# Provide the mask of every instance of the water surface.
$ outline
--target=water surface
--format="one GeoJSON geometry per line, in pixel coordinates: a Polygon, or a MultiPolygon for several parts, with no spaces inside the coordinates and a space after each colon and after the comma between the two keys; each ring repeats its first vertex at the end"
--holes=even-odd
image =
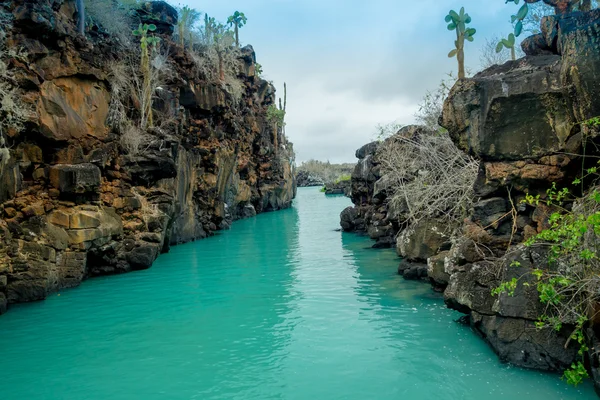
{"type": "Polygon", "coordinates": [[[337,232],[340,211],[350,203],[345,197],[326,197],[315,188],[300,189],[294,208],[235,223],[233,229],[213,238],[173,248],[170,253],[162,256],[150,270],[87,281],[80,287],[55,294],[43,302],[16,306],[0,319],[0,359],[2,363],[1,400],[239,399],[357,400],[374,399],[525,399],[530,400],[597,399],[590,384],[577,388],[568,387],[556,376],[502,365],[489,348],[469,328],[454,322],[460,315],[445,308],[442,299],[423,283],[404,281],[394,273],[398,260],[393,251],[369,249],[371,242],[363,237],[337,232]]]}

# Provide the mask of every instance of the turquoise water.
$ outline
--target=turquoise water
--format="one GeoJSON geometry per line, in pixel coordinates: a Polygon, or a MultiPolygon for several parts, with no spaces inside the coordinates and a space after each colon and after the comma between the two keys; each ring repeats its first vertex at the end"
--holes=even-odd
{"type": "Polygon", "coordinates": [[[170,253],[162,256],[150,270],[93,280],[41,302],[16,306],[0,319],[0,400],[241,399],[355,400],[378,399],[545,399],[597,399],[590,385],[575,389],[561,382],[557,376],[501,365],[493,353],[469,328],[454,322],[460,315],[445,308],[442,300],[427,284],[403,281],[394,273],[398,260],[393,251],[372,250],[368,239],[338,232],[339,212],[350,203],[345,197],[326,197],[316,188],[300,189],[294,208],[235,223],[232,230],[209,239],[173,248],[170,253]]]}

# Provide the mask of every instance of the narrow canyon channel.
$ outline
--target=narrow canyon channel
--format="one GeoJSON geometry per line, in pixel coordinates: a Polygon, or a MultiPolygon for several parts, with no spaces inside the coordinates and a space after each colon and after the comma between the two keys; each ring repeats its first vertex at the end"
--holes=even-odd
{"type": "Polygon", "coordinates": [[[79,287],[62,291],[41,302],[16,305],[0,319],[0,345],[3,368],[0,396],[3,400],[235,399],[359,399],[528,399],[597,399],[590,381],[574,389],[555,376],[501,364],[490,348],[466,326],[456,322],[461,315],[446,308],[440,295],[433,292],[429,284],[405,281],[395,273],[398,260],[394,250],[373,250],[369,238],[339,232],[339,212],[351,203],[346,197],[326,197],[316,188],[300,188],[292,209],[269,213],[234,223],[232,229],[211,238],[172,248],[148,270],[86,281],[79,287]]]}

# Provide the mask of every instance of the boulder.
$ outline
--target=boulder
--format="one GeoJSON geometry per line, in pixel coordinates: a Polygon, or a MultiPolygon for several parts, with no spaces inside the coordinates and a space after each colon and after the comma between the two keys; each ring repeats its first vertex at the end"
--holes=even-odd
{"type": "Polygon", "coordinates": [[[490,68],[469,79],[459,80],[452,89],[444,104],[441,125],[447,128],[455,144],[468,153],[484,160],[518,160],[540,157],[578,146],[575,129],[576,121],[569,108],[569,96],[565,85],[561,79],[561,58],[556,55],[529,57],[490,68]]]}
{"type": "Polygon", "coordinates": [[[342,211],[340,215],[341,225],[343,231],[348,232],[352,232],[360,229],[360,228],[364,229],[364,220],[360,219],[359,212],[355,207],[349,206],[342,211]]]}
{"type": "Polygon", "coordinates": [[[398,270],[398,274],[403,276],[404,279],[409,280],[414,280],[423,279],[427,277],[427,265],[422,263],[414,263],[406,260],[402,260],[399,265],[398,270]]]}
{"type": "Polygon", "coordinates": [[[440,221],[433,219],[425,219],[414,224],[400,233],[397,240],[397,251],[400,256],[410,261],[417,261],[426,262],[428,258],[434,256],[449,239],[445,233],[446,225],[440,221]]]}
{"type": "Polygon", "coordinates": [[[444,288],[449,284],[450,275],[446,271],[446,267],[447,259],[450,255],[450,251],[444,251],[427,259],[427,275],[430,279],[432,283],[435,288],[444,288]]]}
{"type": "Polygon", "coordinates": [[[150,267],[158,255],[159,253],[159,247],[157,244],[153,244],[145,242],[142,242],[143,244],[135,248],[126,254],[126,258],[128,262],[134,270],[146,269],[150,267]]]}
{"type": "Polygon", "coordinates": [[[93,164],[85,163],[86,164],[68,165],[64,164],[56,165],[50,167],[49,178],[51,185],[62,193],[71,194],[83,194],[93,192],[97,192],[101,182],[101,176],[100,169],[93,164]]]}

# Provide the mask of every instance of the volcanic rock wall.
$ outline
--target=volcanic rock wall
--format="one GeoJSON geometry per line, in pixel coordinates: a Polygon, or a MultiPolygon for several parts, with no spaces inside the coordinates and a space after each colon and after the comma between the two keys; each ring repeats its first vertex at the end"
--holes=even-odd
{"type": "MultiPolygon", "coordinates": [[[[411,278],[426,277],[441,291],[448,306],[469,315],[472,326],[487,341],[503,360],[519,366],[547,370],[565,370],[575,359],[578,349],[568,340],[573,328],[566,326],[560,331],[536,329],[535,323],[543,312],[531,270],[547,266],[548,258],[544,249],[523,247],[520,243],[549,227],[547,218],[554,210],[543,202],[533,206],[522,201],[527,194],[544,198],[554,182],[559,188],[569,186],[589,161],[598,155],[597,130],[584,122],[600,114],[600,10],[546,17],[542,23],[542,33],[523,42],[526,57],[487,69],[471,78],[458,81],[447,98],[440,123],[448,132],[457,147],[480,160],[479,174],[474,185],[475,203],[458,236],[449,243],[438,238],[439,228],[431,221],[412,228],[393,221],[398,212],[388,206],[386,184],[379,173],[377,143],[366,145],[357,152],[359,163],[352,177],[354,206],[341,212],[341,225],[344,230],[367,232],[379,245],[396,243],[400,254],[405,258],[428,263],[427,267],[402,263],[399,271],[411,278]],[[492,296],[492,290],[513,277],[528,285],[519,285],[513,297],[506,294],[492,296]],[[413,252],[405,244],[412,242],[413,252]]],[[[588,365],[599,388],[598,354],[592,350],[588,365]]],[[[588,337],[599,337],[595,327],[590,327],[588,337]]]]}
{"type": "MultiPolygon", "coordinates": [[[[178,18],[176,11],[164,2],[143,2],[134,23],[154,23],[166,53],[167,75],[154,95],[155,127],[143,132],[144,138],[138,152],[126,151],[121,133],[108,123],[115,111],[116,89],[112,67],[130,56],[127,49],[97,27],[90,28],[85,38],[76,33],[76,10],[73,0],[0,1],[0,13],[6,23],[0,29],[8,49],[22,49],[27,58],[8,56],[8,64],[21,99],[31,112],[23,130],[3,132],[10,151],[10,158],[0,174],[0,313],[6,311],[8,304],[44,299],[51,292],[76,285],[88,277],[148,268],[161,252],[167,251],[171,245],[207,237],[217,230],[228,228],[233,220],[253,216],[257,213],[289,207],[295,194],[294,150],[278,125],[267,118],[267,108],[275,103],[275,87],[255,74],[255,51],[249,46],[243,48],[235,60],[237,74],[234,78],[241,91],[238,95],[222,82],[211,80],[190,52],[182,48],[170,38],[178,18]]],[[[140,106],[133,95],[128,104],[133,115],[139,114],[140,106]]]]}

